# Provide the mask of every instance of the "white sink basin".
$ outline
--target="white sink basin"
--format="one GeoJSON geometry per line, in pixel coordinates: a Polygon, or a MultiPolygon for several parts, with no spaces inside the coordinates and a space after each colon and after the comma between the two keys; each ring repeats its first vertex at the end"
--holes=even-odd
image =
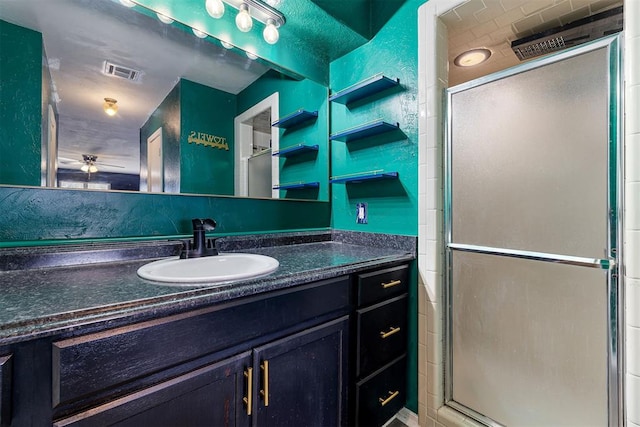
{"type": "Polygon", "coordinates": [[[144,265],[138,269],[137,274],[142,278],[154,281],[171,283],[179,285],[198,283],[213,283],[252,278],[270,273],[277,269],[279,262],[275,259],[267,256],[243,253],[228,253],[208,257],[185,259],[174,257],[152,262],[144,265]]]}

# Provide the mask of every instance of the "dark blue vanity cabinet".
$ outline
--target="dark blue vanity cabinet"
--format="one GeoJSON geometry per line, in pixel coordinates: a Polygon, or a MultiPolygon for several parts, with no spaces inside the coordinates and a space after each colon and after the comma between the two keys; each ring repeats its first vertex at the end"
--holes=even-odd
{"type": "Polygon", "coordinates": [[[0,347],[0,418],[2,425],[15,427],[39,425],[70,426],[312,426],[381,425],[403,406],[405,392],[406,314],[407,264],[380,270],[370,270],[185,309],[169,307],[170,311],[147,313],[133,322],[118,317],[98,323],[89,322],[53,334],[0,347]]]}
{"type": "Polygon", "coordinates": [[[0,353],[0,427],[6,427],[10,425],[11,414],[12,376],[12,354],[2,355],[0,353]]]}

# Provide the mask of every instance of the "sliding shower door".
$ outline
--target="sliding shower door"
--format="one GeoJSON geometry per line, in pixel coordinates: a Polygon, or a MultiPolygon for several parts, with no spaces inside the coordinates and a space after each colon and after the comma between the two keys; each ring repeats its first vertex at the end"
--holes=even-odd
{"type": "Polygon", "coordinates": [[[618,287],[616,270],[618,217],[617,113],[618,57],[616,37],[519,66],[506,72],[449,89],[445,197],[446,241],[447,317],[446,392],[449,405],[484,423],[512,426],[592,426],[615,425],[618,421],[618,287]]]}

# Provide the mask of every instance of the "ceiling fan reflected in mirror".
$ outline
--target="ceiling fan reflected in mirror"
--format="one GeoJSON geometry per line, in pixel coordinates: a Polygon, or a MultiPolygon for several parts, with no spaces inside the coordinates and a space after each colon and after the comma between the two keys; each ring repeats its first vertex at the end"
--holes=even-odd
{"type": "MultiPolygon", "coordinates": [[[[97,163],[98,155],[92,154],[82,154],[82,161],[74,159],[59,157],[59,160],[63,163],[69,165],[78,165],[80,166],[79,170],[89,174],[98,172],[98,168],[96,164],[97,163]]],[[[100,166],[116,168],[124,168],[124,166],[112,164],[104,163],[100,162],[100,166]]]]}

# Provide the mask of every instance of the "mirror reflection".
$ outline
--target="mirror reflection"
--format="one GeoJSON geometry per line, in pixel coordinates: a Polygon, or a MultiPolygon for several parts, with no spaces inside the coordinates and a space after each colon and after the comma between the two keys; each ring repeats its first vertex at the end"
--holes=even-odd
{"type": "Polygon", "coordinates": [[[293,79],[273,70],[263,61],[249,58],[245,53],[210,37],[199,38],[186,26],[138,6],[129,9],[117,1],[91,0],[22,1],[5,3],[0,7],[2,103],[11,106],[11,111],[2,113],[3,130],[0,134],[0,184],[39,185],[82,188],[328,200],[328,163],[326,106],[327,88],[311,81],[293,79]],[[300,108],[319,111],[318,120],[297,129],[284,129],[271,126],[272,121],[300,108]],[[290,145],[313,142],[322,146],[314,155],[296,158],[272,156],[273,152],[290,145]],[[318,182],[317,186],[291,190],[279,190],[286,182],[318,182]],[[36,79],[42,80],[38,90],[32,89],[36,79]]]}

